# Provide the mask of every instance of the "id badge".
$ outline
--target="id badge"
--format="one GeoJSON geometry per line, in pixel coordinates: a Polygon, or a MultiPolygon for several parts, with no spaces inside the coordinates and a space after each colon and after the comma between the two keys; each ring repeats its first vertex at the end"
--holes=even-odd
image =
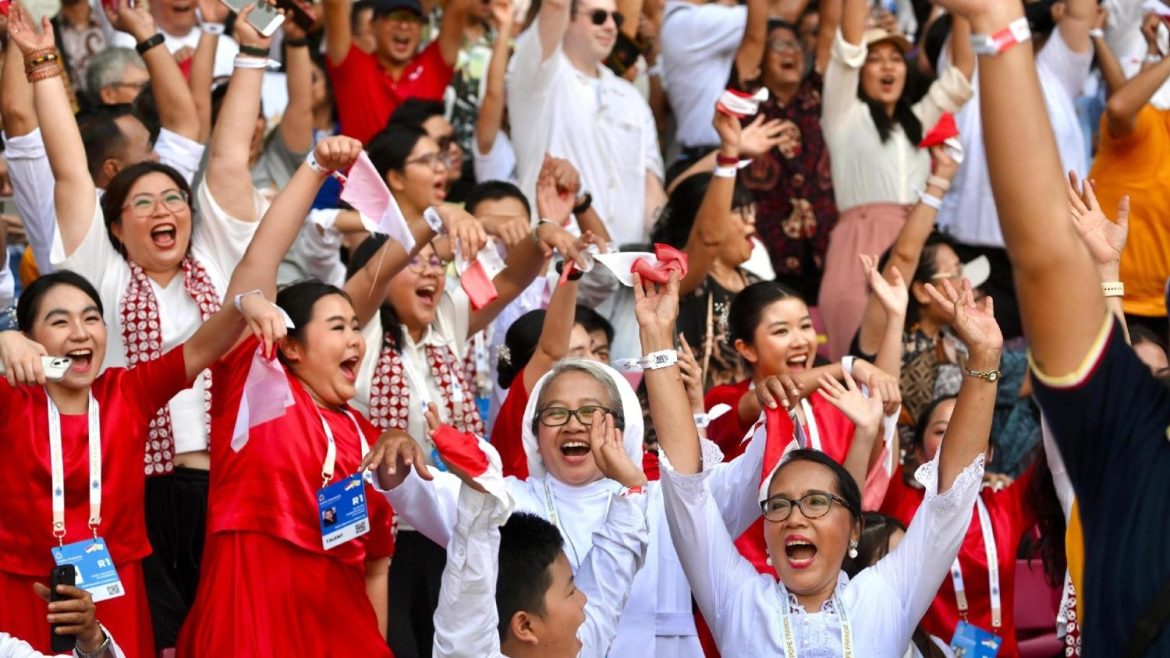
{"type": "Polygon", "coordinates": [[[358,472],[318,491],[318,513],[324,548],[328,550],[367,533],[370,530],[363,475],[358,472]]]}
{"type": "Polygon", "coordinates": [[[125,595],[125,590],[103,539],[100,538],[85,540],[53,548],[52,555],[57,566],[73,565],[76,571],[76,586],[90,593],[95,603],[125,595]]]}
{"type": "Polygon", "coordinates": [[[964,621],[959,621],[952,639],[951,648],[956,658],[996,658],[1003,640],[996,635],[978,627],[972,625],[964,621]]]}

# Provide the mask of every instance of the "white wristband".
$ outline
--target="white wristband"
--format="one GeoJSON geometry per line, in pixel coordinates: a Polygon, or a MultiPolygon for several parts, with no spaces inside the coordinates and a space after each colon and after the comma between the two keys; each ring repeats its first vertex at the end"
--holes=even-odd
{"type": "Polygon", "coordinates": [[[326,176],[331,174],[333,171],[319,164],[315,156],[315,150],[310,150],[306,157],[305,162],[313,171],[321,175],[326,176]]]}
{"type": "Polygon", "coordinates": [[[267,69],[269,65],[269,61],[266,57],[264,59],[245,56],[243,55],[237,55],[234,60],[234,67],[242,69],[267,69]]]}
{"type": "Polygon", "coordinates": [[[1088,35],[1092,38],[1096,38],[1105,39],[1105,33],[1103,29],[1099,28],[1093,28],[1088,31],[1088,35]]]}
{"type": "Polygon", "coordinates": [[[739,169],[735,166],[715,166],[713,174],[715,177],[728,178],[735,178],[739,169]]]}
{"type": "Polygon", "coordinates": [[[950,189],[951,181],[936,175],[930,175],[927,180],[927,185],[936,187],[945,193],[950,189]]]}
{"type": "Polygon", "coordinates": [[[222,23],[215,23],[205,22],[199,24],[200,29],[207,34],[215,36],[222,36],[225,32],[225,25],[222,23]]]}
{"type": "Polygon", "coordinates": [[[970,39],[972,48],[977,55],[996,55],[1007,50],[1013,46],[1031,40],[1031,31],[1026,17],[1020,16],[1012,21],[1005,27],[991,34],[973,34],[970,39]]]}
{"type": "Polygon", "coordinates": [[[263,296],[262,290],[256,289],[253,290],[238,294],[234,297],[233,302],[234,306],[238,312],[243,313],[242,308],[242,298],[253,295],[258,295],[263,296]]]}
{"type": "Polygon", "coordinates": [[[711,421],[710,416],[706,413],[693,414],[694,421],[697,428],[701,430],[705,429],[709,426],[711,421]]]}
{"type": "Polygon", "coordinates": [[[1103,282],[1101,285],[1103,293],[1105,297],[1124,297],[1124,282],[1103,282]]]}
{"type": "Polygon", "coordinates": [[[851,377],[853,376],[853,369],[855,360],[855,356],[844,356],[841,360],[841,364],[843,371],[851,377]]]}
{"type": "Polygon", "coordinates": [[[670,349],[666,350],[662,350],[646,355],[641,359],[640,364],[644,370],[652,370],[665,368],[677,365],[678,361],[678,354],[676,350],[670,349]]]}
{"type": "Polygon", "coordinates": [[[920,202],[936,210],[936,211],[940,209],[942,205],[942,200],[939,198],[925,192],[921,192],[919,196],[920,202]]]}
{"type": "Polygon", "coordinates": [[[447,231],[442,219],[436,208],[432,207],[428,207],[423,213],[423,219],[431,230],[438,235],[445,235],[447,231]]]}

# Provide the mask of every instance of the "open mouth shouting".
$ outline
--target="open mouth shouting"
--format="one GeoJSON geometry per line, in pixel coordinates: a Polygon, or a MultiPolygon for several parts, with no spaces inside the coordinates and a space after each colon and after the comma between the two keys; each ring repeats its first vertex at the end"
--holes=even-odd
{"type": "Polygon", "coordinates": [[[591,447],[587,439],[574,436],[567,439],[560,444],[560,451],[567,464],[574,466],[580,465],[586,462],[591,453],[591,447]]]}
{"type": "Polygon", "coordinates": [[[339,366],[342,374],[348,382],[356,382],[359,367],[360,367],[360,356],[354,356],[341,362],[339,366]]]}
{"type": "Polygon", "coordinates": [[[164,223],[156,226],[151,230],[150,235],[152,243],[159,249],[169,249],[174,248],[177,244],[177,228],[175,224],[171,223],[164,223]]]}
{"type": "Polygon", "coordinates": [[[93,350],[88,348],[81,348],[67,352],[65,356],[71,358],[70,371],[79,374],[86,374],[92,370],[93,350]]]}
{"type": "Polygon", "coordinates": [[[802,354],[790,355],[786,361],[786,365],[790,371],[796,371],[805,370],[808,366],[809,354],[803,352],[802,354]]]}
{"type": "Polygon", "coordinates": [[[433,306],[437,304],[437,298],[439,290],[438,286],[433,282],[427,282],[416,288],[415,293],[419,300],[428,306],[433,306]]]}
{"type": "Polygon", "coordinates": [[[791,535],[785,539],[785,554],[789,566],[794,569],[801,570],[806,569],[811,566],[817,554],[818,550],[815,544],[809,539],[800,535],[791,535]]]}
{"type": "Polygon", "coordinates": [[[882,75],[879,81],[880,87],[883,94],[891,95],[895,92],[896,77],[891,74],[882,75]]]}

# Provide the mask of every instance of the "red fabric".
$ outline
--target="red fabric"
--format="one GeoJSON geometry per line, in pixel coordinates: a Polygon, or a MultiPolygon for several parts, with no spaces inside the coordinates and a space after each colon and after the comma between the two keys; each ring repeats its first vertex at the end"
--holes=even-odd
{"type": "Polygon", "coordinates": [[[447,425],[442,425],[433,433],[432,438],[444,462],[460,470],[470,477],[477,477],[485,472],[490,465],[486,455],[478,446],[478,439],[474,434],[461,432],[447,425]]]}
{"type": "Polygon", "coordinates": [[[322,658],[349,658],[353,656],[388,658],[392,655],[378,629],[377,617],[366,593],[363,567],[305,550],[270,535],[248,532],[222,532],[209,535],[203,558],[203,573],[197,600],[179,636],[177,655],[181,658],[224,656],[310,656],[322,658]]]}
{"type": "Polygon", "coordinates": [[[658,453],[653,451],[645,450],[642,457],[642,469],[648,481],[656,481],[660,479],[660,466],[658,453]]]}
{"type": "Polygon", "coordinates": [[[513,476],[524,481],[528,476],[527,456],[523,445],[522,432],[524,420],[524,414],[530,395],[524,384],[523,370],[513,378],[504,401],[499,410],[491,434],[490,440],[501,458],[504,477],[513,476]]]}
{"type": "Polygon", "coordinates": [[[740,400],[750,389],[750,379],[736,383],[717,386],[709,390],[704,397],[704,407],[708,411],[718,404],[727,404],[732,409],[710,423],[707,429],[707,438],[718,445],[723,453],[725,461],[730,461],[743,452],[744,446],[742,440],[754,423],[745,423],[740,419],[738,411],[740,400]]]}
{"type": "Polygon", "coordinates": [[[631,272],[640,276],[643,280],[663,284],[668,282],[671,273],[677,271],[680,277],[686,277],[688,262],[686,254],[668,245],[656,243],[654,247],[655,256],[658,262],[653,264],[644,258],[637,259],[631,267],[631,272]]]}
{"type": "MultiPolygon", "coordinates": [[[[99,405],[102,434],[102,523],[97,532],[106,540],[112,557],[119,570],[149,555],[152,550],[146,535],[144,514],[145,478],[141,467],[145,454],[147,427],[158,408],[191,383],[187,379],[182,347],[176,347],[161,358],[141,364],[133,370],[111,367],[96,379],[91,389],[99,405]]],[[[54,565],[49,549],[57,544],[52,534],[51,476],[47,400],[43,387],[11,387],[0,378],[0,494],[0,500],[6,501],[0,531],[0,571],[46,579],[54,565]]],[[[62,448],[65,476],[65,503],[66,543],[89,538],[88,425],[86,415],[62,415],[62,448]]],[[[0,604],[0,631],[14,606],[0,604]]],[[[24,595],[2,591],[0,595],[24,595]]]]}
{"type": "Polygon", "coordinates": [[[391,79],[374,55],[363,52],[354,44],[341,63],[328,62],[328,70],[333,82],[342,133],[365,143],[384,128],[396,108],[408,98],[441,101],[445,90],[453,76],[453,67],[444,60],[437,41],[432,43],[412,59],[398,80],[391,79]]]}
{"type": "Polygon", "coordinates": [[[938,121],[923,138],[919,145],[922,148],[927,148],[943,144],[947,139],[960,135],[953,117],[952,113],[943,113],[938,121]]]}
{"type": "MultiPolygon", "coordinates": [[[[212,463],[207,523],[209,539],[217,533],[235,531],[258,533],[278,538],[325,558],[360,568],[366,560],[389,556],[387,551],[372,552],[370,545],[390,546],[383,534],[389,535],[390,508],[384,497],[366,485],[367,503],[371,519],[371,530],[368,534],[327,551],[323,549],[315,495],[322,485],[321,471],[328,444],[320,418],[324,417],[332,431],[337,449],[333,482],[356,471],[362,458],[360,442],[354,426],[344,412],[318,407],[298,378],[288,373],[295,403],[282,417],[250,429],[248,442],[238,453],[229,446],[249,365],[259,343],[250,337],[212,367],[217,382],[212,411],[212,463]]],[[[381,433],[357,413],[351,411],[371,446],[381,433]]],[[[201,584],[218,578],[214,571],[204,568],[201,584]]]]}
{"type": "MultiPolygon", "coordinates": [[[[125,595],[96,604],[96,616],[115,638],[127,657],[154,656],[155,652],[150,610],[140,561],[115,564],[126,591],[125,595]]],[[[0,571],[0,590],[3,594],[3,604],[0,608],[0,630],[29,643],[38,651],[52,656],[49,640],[52,634],[47,620],[47,604],[34,592],[33,583],[48,585],[50,571],[46,570],[44,574],[38,576],[18,575],[0,571]]]]}
{"type": "MultiPolygon", "coordinates": [[[[1011,485],[998,492],[985,488],[980,495],[988,510],[997,542],[1002,602],[1002,625],[998,633],[1004,640],[998,656],[1013,658],[1019,656],[1014,615],[1015,593],[1016,557],[1021,539],[1037,522],[1026,500],[1034,469],[1030,468],[1011,485]]],[[[972,508],[972,518],[959,553],[969,607],[969,622],[988,631],[992,631],[988,570],[982,531],[977,509],[972,508]]],[[[959,618],[953,583],[948,574],[921,623],[929,633],[948,640],[952,637],[959,618]]],[[[902,477],[893,477],[881,512],[908,524],[925,498],[924,490],[908,485],[902,477]]]]}

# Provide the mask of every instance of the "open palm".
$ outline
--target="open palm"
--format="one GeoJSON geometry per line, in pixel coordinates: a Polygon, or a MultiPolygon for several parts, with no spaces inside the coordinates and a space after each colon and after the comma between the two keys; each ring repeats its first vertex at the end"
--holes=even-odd
{"type": "Polygon", "coordinates": [[[40,34],[36,31],[33,19],[21,5],[13,2],[10,9],[8,33],[22,53],[26,57],[40,50],[51,49],[56,47],[53,29],[48,17],[42,18],[40,34]]]}
{"type": "Polygon", "coordinates": [[[934,302],[954,316],[952,327],[956,334],[969,348],[1000,349],[1003,344],[1003,336],[994,315],[993,302],[991,296],[985,296],[979,304],[975,303],[969,280],[964,279],[962,289],[956,289],[949,280],[941,280],[942,287],[941,291],[932,284],[927,284],[926,289],[934,302]]]}
{"type": "Polygon", "coordinates": [[[1122,197],[1119,203],[1116,222],[1110,221],[1102,210],[1095,194],[1095,186],[1092,181],[1083,181],[1082,192],[1078,194],[1075,174],[1070,172],[1067,188],[1073,221],[1078,233],[1098,265],[1106,265],[1118,263],[1128,238],[1129,196],[1122,197]]]}

